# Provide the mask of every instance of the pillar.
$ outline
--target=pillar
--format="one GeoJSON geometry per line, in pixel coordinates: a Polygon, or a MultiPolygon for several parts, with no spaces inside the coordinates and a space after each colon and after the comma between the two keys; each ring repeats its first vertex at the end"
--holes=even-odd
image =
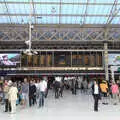
{"type": "Polygon", "coordinates": [[[108,43],[106,43],[108,42],[104,43],[104,61],[105,73],[105,80],[108,81],[109,80],[109,76],[108,65],[108,43]]]}
{"type": "Polygon", "coordinates": [[[72,50],[71,52],[71,68],[72,66],[72,50]]]}
{"type": "Polygon", "coordinates": [[[52,67],[55,67],[54,60],[54,50],[52,53],[52,67]]]}

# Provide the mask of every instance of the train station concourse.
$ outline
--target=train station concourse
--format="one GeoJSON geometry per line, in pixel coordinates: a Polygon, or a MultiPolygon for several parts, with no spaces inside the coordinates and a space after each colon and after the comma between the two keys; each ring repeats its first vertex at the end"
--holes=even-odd
{"type": "Polygon", "coordinates": [[[42,119],[47,120],[64,119],[62,120],[71,119],[98,120],[120,120],[120,43],[120,0],[0,0],[0,120],[33,120],[42,119]]]}

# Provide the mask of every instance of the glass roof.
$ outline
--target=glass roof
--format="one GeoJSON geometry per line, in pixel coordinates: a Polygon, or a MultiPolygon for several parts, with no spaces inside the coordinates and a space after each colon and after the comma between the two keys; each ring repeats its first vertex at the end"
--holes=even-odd
{"type": "Polygon", "coordinates": [[[115,24],[120,24],[120,0],[0,0],[0,23],[20,24],[27,24],[31,20],[33,24],[108,24],[106,23],[115,24]],[[32,14],[31,17],[32,16],[30,20],[30,13],[32,14]]]}

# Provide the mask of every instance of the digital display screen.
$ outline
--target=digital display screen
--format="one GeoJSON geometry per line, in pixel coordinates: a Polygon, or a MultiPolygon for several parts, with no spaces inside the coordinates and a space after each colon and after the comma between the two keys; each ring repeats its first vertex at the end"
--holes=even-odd
{"type": "Polygon", "coordinates": [[[8,67],[13,66],[11,67],[16,67],[20,65],[20,54],[16,53],[0,53],[0,66],[8,67]]]}

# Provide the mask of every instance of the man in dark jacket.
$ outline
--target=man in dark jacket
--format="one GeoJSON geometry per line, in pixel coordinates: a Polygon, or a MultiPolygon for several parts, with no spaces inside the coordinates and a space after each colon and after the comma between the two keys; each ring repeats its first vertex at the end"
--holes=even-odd
{"type": "Polygon", "coordinates": [[[92,87],[92,92],[94,100],[94,111],[98,111],[98,102],[100,98],[100,88],[98,84],[98,81],[94,81],[94,83],[92,87]]]}
{"type": "Polygon", "coordinates": [[[30,81],[29,92],[29,105],[30,107],[36,103],[36,87],[34,83],[32,82],[34,81],[30,81]]]}
{"type": "Polygon", "coordinates": [[[60,83],[59,81],[55,81],[54,84],[55,96],[55,98],[59,98],[59,95],[60,83]]]}

